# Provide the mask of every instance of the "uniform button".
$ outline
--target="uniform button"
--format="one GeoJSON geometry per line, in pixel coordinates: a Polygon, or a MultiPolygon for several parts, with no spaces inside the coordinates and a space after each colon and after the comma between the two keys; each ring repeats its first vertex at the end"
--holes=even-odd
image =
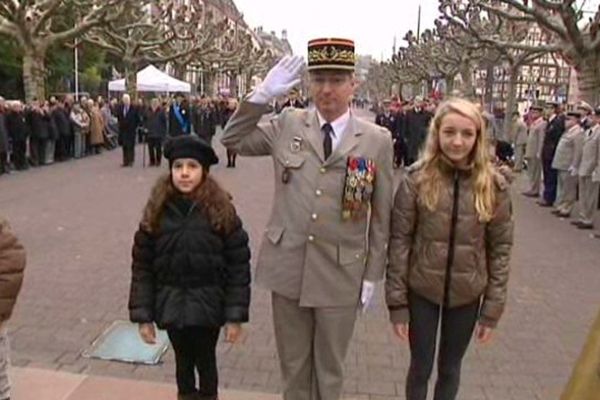
{"type": "Polygon", "coordinates": [[[318,197],[322,196],[322,191],[319,189],[318,188],[315,192],[316,196],[320,196],[318,197]]]}
{"type": "Polygon", "coordinates": [[[315,213],[314,212],[311,216],[311,219],[314,221],[316,221],[318,217],[319,216],[315,213]]]}
{"type": "Polygon", "coordinates": [[[285,162],[286,165],[289,165],[290,163],[289,159],[288,161],[287,159],[285,162]]]}
{"type": "Polygon", "coordinates": [[[313,235],[309,235],[308,237],[308,241],[311,242],[315,241],[314,240],[314,236],[313,235]]]}
{"type": "Polygon", "coordinates": [[[320,169],[320,173],[322,174],[326,173],[327,169],[326,171],[326,168],[322,167],[320,169]]]}
{"type": "Polygon", "coordinates": [[[355,255],[356,259],[360,259],[361,255],[360,257],[360,254],[357,254],[355,255]]]}

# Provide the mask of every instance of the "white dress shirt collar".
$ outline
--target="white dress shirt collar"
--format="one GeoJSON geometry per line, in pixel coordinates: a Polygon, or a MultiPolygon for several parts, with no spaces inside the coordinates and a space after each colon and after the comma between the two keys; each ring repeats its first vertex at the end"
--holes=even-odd
{"type": "MultiPolygon", "coordinates": [[[[345,113],[330,123],[333,129],[333,134],[332,141],[333,147],[334,149],[341,139],[348,124],[350,117],[350,108],[345,113]]],[[[317,109],[317,115],[319,123],[319,127],[321,128],[328,122],[324,119],[317,109]]]]}

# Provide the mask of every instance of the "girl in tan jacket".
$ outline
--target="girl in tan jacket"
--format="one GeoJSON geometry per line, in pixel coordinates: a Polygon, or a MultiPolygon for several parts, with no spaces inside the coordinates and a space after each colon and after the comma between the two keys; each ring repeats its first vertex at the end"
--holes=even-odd
{"type": "Polygon", "coordinates": [[[418,162],[410,167],[401,181],[394,203],[389,251],[390,263],[386,279],[386,299],[395,334],[402,339],[410,339],[411,361],[406,384],[406,400],[425,400],[435,355],[438,324],[441,330],[438,358],[438,378],[435,388],[434,400],[451,400],[456,398],[459,384],[461,362],[476,327],[476,338],[483,343],[489,341],[504,308],[513,230],[511,204],[507,181],[491,164],[488,142],[481,113],[475,105],[465,100],[451,99],[441,105],[431,123],[425,149],[418,162]]]}

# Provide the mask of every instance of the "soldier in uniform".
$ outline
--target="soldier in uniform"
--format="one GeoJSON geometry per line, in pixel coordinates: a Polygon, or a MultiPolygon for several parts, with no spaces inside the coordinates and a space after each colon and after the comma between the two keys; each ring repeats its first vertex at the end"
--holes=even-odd
{"type": "Polygon", "coordinates": [[[558,176],[557,172],[552,166],[553,161],[556,150],[561,137],[565,131],[565,118],[560,105],[555,102],[549,102],[549,116],[543,141],[541,158],[542,160],[544,189],[543,192],[543,198],[538,204],[543,207],[553,207],[557,196],[557,182],[558,176]]]}
{"type": "Polygon", "coordinates": [[[392,172],[392,139],[387,130],[356,117],[348,107],[355,87],[354,68],[354,42],[343,39],[316,39],[308,43],[309,87],[316,109],[304,110],[289,108],[267,122],[260,122],[271,100],[286,93],[300,82],[304,63],[300,57],[285,57],[273,68],[254,92],[239,106],[225,129],[222,140],[225,147],[249,156],[270,156],[274,158],[275,192],[273,210],[262,241],[256,273],[256,282],[271,291],[275,334],[283,381],[283,399],[288,400],[338,400],[341,395],[343,379],[343,364],[353,331],[358,307],[367,308],[376,283],[383,279],[393,191],[392,172]]]}
{"type": "Polygon", "coordinates": [[[581,153],[577,158],[577,164],[579,184],[579,219],[571,222],[580,229],[593,229],[593,216],[598,206],[598,202],[600,183],[600,106],[594,111],[594,115],[588,118],[588,123],[589,127],[584,133],[583,145],[581,153]]]}
{"type": "Polygon", "coordinates": [[[583,143],[583,130],[580,125],[581,113],[578,111],[569,111],[566,116],[565,125],[566,132],[562,135],[555,152],[551,167],[558,172],[558,187],[556,199],[556,205],[552,213],[560,217],[569,217],[576,200],[577,194],[577,177],[578,171],[576,167],[576,156],[581,150],[583,143]]]}
{"type": "Polygon", "coordinates": [[[527,167],[530,186],[529,190],[523,193],[525,196],[538,198],[540,191],[542,173],[542,166],[541,159],[542,145],[546,128],[546,122],[542,115],[543,108],[539,106],[532,106],[530,109],[531,124],[530,124],[525,154],[525,158],[527,161],[527,167]]]}
{"type": "Polygon", "coordinates": [[[518,172],[522,171],[524,164],[524,159],[528,136],[527,133],[527,127],[525,123],[520,116],[519,111],[513,111],[513,117],[511,133],[511,138],[514,149],[515,159],[514,172],[518,172]]]}

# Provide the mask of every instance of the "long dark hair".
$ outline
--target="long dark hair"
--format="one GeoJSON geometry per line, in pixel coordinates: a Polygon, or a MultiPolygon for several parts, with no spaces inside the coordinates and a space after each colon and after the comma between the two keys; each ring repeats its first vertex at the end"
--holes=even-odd
{"type": "MultiPolygon", "coordinates": [[[[210,175],[205,175],[202,181],[191,195],[191,199],[196,202],[200,210],[208,219],[211,225],[215,231],[222,235],[227,235],[235,229],[236,219],[236,212],[231,200],[231,195],[223,189],[220,186],[210,175]]],[[[158,179],[151,192],[150,197],[144,209],[141,224],[142,228],[151,233],[155,233],[159,230],[161,217],[168,201],[180,194],[173,185],[170,174],[166,174],[158,179]]]]}

